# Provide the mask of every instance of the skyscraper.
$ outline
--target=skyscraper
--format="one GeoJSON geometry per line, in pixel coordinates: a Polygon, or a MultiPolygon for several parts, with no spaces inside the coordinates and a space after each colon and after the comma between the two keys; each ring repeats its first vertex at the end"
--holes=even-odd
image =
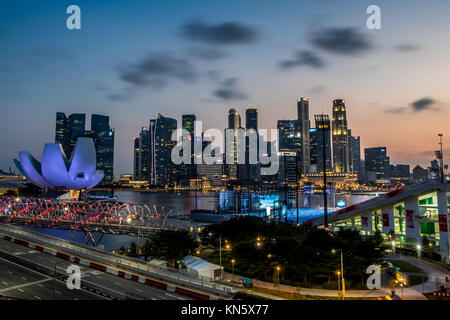
{"type": "Polygon", "coordinates": [[[55,139],[55,143],[60,143],[67,157],[70,157],[71,153],[70,139],[69,132],[68,120],[64,112],[57,112],[56,115],[56,120],[55,139]]]}
{"type": "Polygon", "coordinates": [[[302,144],[300,124],[298,120],[277,120],[277,128],[279,132],[279,152],[294,152],[299,153],[301,149],[301,142],[302,144]]]}
{"type": "Polygon", "coordinates": [[[309,172],[312,173],[316,173],[318,170],[318,166],[317,168],[318,162],[318,136],[317,138],[318,132],[316,128],[310,128],[310,168],[309,172]]]}
{"type": "Polygon", "coordinates": [[[310,160],[310,148],[309,144],[310,142],[309,131],[310,127],[309,112],[309,98],[304,97],[300,97],[297,102],[298,123],[297,124],[299,127],[301,141],[300,156],[300,161],[299,168],[301,174],[305,174],[309,172],[310,160]]]}
{"type": "Polygon", "coordinates": [[[194,148],[195,135],[194,135],[196,116],[193,114],[186,114],[182,116],[182,128],[188,131],[190,135],[191,147],[191,151],[190,164],[184,164],[184,163],[179,166],[179,179],[185,182],[189,185],[189,179],[195,179],[197,176],[197,167],[194,163],[194,159],[195,155],[194,148]]]}
{"type": "Polygon", "coordinates": [[[333,167],[331,153],[331,141],[330,134],[331,130],[330,121],[328,115],[320,114],[322,115],[315,115],[316,136],[317,146],[317,173],[323,173],[325,168],[327,172],[332,171],[333,167]],[[324,165],[324,153],[325,155],[325,160],[326,164],[324,165]]]}
{"type": "MultiPolygon", "coordinates": [[[[259,138],[257,138],[257,145],[256,149],[257,155],[257,163],[250,163],[250,140],[249,136],[246,136],[246,166],[240,166],[240,169],[243,171],[240,178],[248,182],[256,182],[260,180],[260,175],[259,152],[259,138]]],[[[248,135],[252,134],[256,134],[257,137],[259,137],[258,132],[258,111],[257,107],[253,105],[249,105],[246,110],[246,131],[248,135]]]]}
{"type": "MultiPolygon", "coordinates": [[[[227,154],[225,160],[226,164],[226,171],[227,175],[230,180],[237,180],[238,176],[237,152],[238,146],[238,138],[236,133],[233,141],[234,147],[233,160],[234,164],[228,164],[227,158],[228,156],[227,154]]],[[[238,112],[233,108],[231,108],[228,113],[228,129],[236,130],[241,128],[241,118],[238,112]]],[[[226,138],[226,134],[225,136],[225,147],[227,151],[226,138]]]]}
{"type": "Polygon", "coordinates": [[[135,140],[135,153],[137,148],[138,156],[135,158],[137,170],[137,180],[146,181],[150,181],[151,171],[150,166],[151,168],[151,154],[150,150],[151,142],[150,132],[148,127],[142,127],[139,136],[137,143],[135,140]]]}
{"type": "Polygon", "coordinates": [[[62,112],[57,112],[56,117],[55,139],[55,143],[61,144],[65,153],[67,158],[70,158],[77,139],[79,137],[86,136],[85,131],[85,114],[73,114],[68,117],[62,112]]]}
{"type": "Polygon", "coordinates": [[[335,172],[340,173],[349,172],[349,145],[348,147],[349,140],[347,135],[348,133],[348,129],[346,115],[346,108],[344,99],[336,99],[333,101],[332,120],[332,133],[333,155],[333,163],[335,172]]]}
{"type": "Polygon", "coordinates": [[[386,181],[390,179],[390,160],[387,154],[386,147],[375,147],[373,148],[368,148],[364,149],[365,161],[366,176],[369,182],[386,181]],[[375,177],[375,181],[373,181],[374,179],[370,177],[375,177]]]}
{"type": "Polygon", "coordinates": [[[156,120],[154,123],[154,133],[153,139],[153,143],[151,144],[152,160],[153,161],[151,171],[152,177],[152,181],[156,185],[163,186],[172,185],[176,182],[177,170],[177,166],[172,162],[171,157],[172,148],[176,145],[176,141],[171,141],[172,133],[177,130],[177,120],[172,118],[165,117],[158,113],[156,120]]]}
{"type": "Polygon", "coordinates": [[[91,136],[94,140],[97,156],[97,169],[104,172],[105,177],[103,182],[112,182],[114,179],[114,146],[115,130],[110,128],[109,121],[109,117],[103,115],[93,114],[91,117],[91,136]]]}
{"type": "Polygon", "coordinates": [[[256,106],[249,105],[247,108],[246,113],[246,129],[253,129],[257,131],[258,131],[258,110],[256,106]]]}
{"type": "Polygon", "coordinates": [[[76,114],[72,114],[68,117],[68,121],[67,121],[69,133],[70,143],[70,151],[68,156],[67,154],[68,158],[72,152],[76,142],[77,138],[85,135],[85,129],[86,115],[77,113],[76,114]]]}
{"type": "Polygon", "coordinates": [[[133,161],[133,180],[139,180],[139,167],[140,147],[140,141],[139,137],[134,137],[133,142],[134,147],[133,148],[133,156],[134,154],[133,161]]]}
{"type": "Polygon", "coordinates": [[[349,172],[358,175],[358,179],[360,180],[361,155],[360,146],[360,136],[356,137],[352,136],[351,130],[348,130],[349,146],[350,161],[349,172]]]}

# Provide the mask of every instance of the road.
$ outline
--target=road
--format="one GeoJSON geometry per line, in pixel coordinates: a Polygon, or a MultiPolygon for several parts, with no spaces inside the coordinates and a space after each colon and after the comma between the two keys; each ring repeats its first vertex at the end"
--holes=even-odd
{"type": "Polygon", "coordinates": [[[59,280],[53,281],[53,271],[56,266],[58,272],[62,274],[71,263],[67,261],[8,241],[0,240],[0,253],[6,253],[24,261],[28,264],[26,265],[8,257],[0,257],[0,295],[18,299],[37,300],[82,300],[115,299],[162,300],[188,300],[188,298],[180,295],[155,288],[144,284],[101,272],[90,268],[78,265],[82,272],[81,282],[82,288],[71,290],[67,288],[65,281],[59,280]],[[30,263],[39,267],[38,270],[28,265],[30,263]]]}

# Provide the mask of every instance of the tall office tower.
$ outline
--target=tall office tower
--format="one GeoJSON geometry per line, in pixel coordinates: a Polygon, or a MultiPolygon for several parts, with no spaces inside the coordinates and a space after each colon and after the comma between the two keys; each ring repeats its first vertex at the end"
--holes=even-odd
{"type": "Polygon", "coordinates": [[[133,161],[133,180],[138,180],[139,178],[139,167],[140,147],[140,141],[139,137],[134,137],[133,142],[133,156],[134,154],[133,161]]]}
{"type": "Polygon", "coordinates": [[[410,184],[411,180],[411,174],[410,167],[409,165],[399,164],[393,164],[395,165],[390,165],[390,178],[392,183],[410,184]]]}
{"type": "Polygon", "coordinates": [[[325,167],[326,171],[332,171],[333,167],[332,163],[331,150],[331,141],[330,134],[331,130],[330,121],[328,115],[321,114],[319,115],[315,115],[316,138],[317,142],[317,173],[324,173],[324,162],[323,160],[325,152],[325,167]]]}
{"type": "Polygon", "coordinates": [[[348,130],[349,146],[350,161],[349,172],[358,175],[358,180],[360,177],[361,158],[360,143],[360,136],[356,137],[352,136],[351,130],[348,130]]]}
{"type": "MultiPolygon", "coordinates": [[[[227,155],[225,156],[226,170],[227,177],[231,180],[237,180],[238,178],[237,152],[238,146],[238,139],[235,133],[234,144],[234,152],[233,156],[234,162],[233,164],[227,164],[227,155]]],[[[241,118],[238,112],[233,108],[231,108],[228,113],[228,129],[236,130],[241,128],[241,118]]],[[[226,139],[226,133],[225,136],[225,147],[227,150],[226,139]]]]}
{"type": "Polygon", "coordinates": [[[77,114],[71,114],[68,118],[68,123],[70,142],[70,152],[68,156],[69,158],[71,154],[76,143],[77,138],[85,135],[85,130],[86,116],[85,114],[81,114],[75,113],[77,114]]]}
{"type": "Polygon", "coordinates": [[[316,128],[310,128],[310,168],[309,173],[317,173],[318,171],[317,163],[318,159],[318,149],[317,133],[318,133],[316,128]]]}
{"type": "Polygon", "coordinates": [[[346,108],[344,99],[336,99],[333,101],[332,122],[332,133],[333,155],[333,159],[334,169],[336,173],[340,173],[349,172],[349,145],[348,147],[349,140],[347,135],[348,133],[348,129],[346,115],[346,108]]]}
{"type": "Polygon", "coordinates": [[[86,114],[73,114],[66,118],[65,114],[61,112],[57,112],[56,117],[55,140],[56,143],[60,143],[62,146],[67,158],[70,158],[78,137],[86,136],[85,131],[85,122],[86,114]]]}
{"type": "Polygon", "coordinates": [[[246,114],[246,127],[245,127],[247,130],[250,129],[258,130],[258,110],[256,106],[250,105],[247,107],[246,114]]]}
{"type": "Polygon", "coordinates": [[[91,117],[91,136],[94,140],[95,148],[96,146],[97,162],[97,169],[104,172],[105,177],[103,181],[108,182],[112,182],[114,179],[114,146],[115,130],[110,127],[109,121],[109,117],[103,115],[93,114],[91,117]]]}
{"type": "Polygon", "coordinates": [[[231,129],[236,129],[241,128],[241,118],[238,112],[233,108],[231,108],[228,113],[228,128],[231,129]]]}
{"type": "Polygon", "coordinates": [[[147,127],[142,127],[139,136],[137,143],[135,140],[135,149],[138,148],[139,154],[136,160],[137,162],[137,180],[146,181],[150,182],[151,164],[151,151],[150,153],[151,145],[151,141],[150,132],[147,127]]]}
{"type": "Polygon", "coordinates": [[[250,141],[249,137],[246,137],[246,165],[239,168],[243,169],[242,171],[241,178],[248,182],[256,182],[260,181],[260,176],[259,153],[259,146],[258,123],[258,111],[257,107],[253,105],[249,105],[246,110],[246,131],[250,134],[256,134],[257,138],[257,144],[255,152],[257,152],[256,159],[258,163],[250,164],[251,155],[250,157],[250,141]]]}
{"type": "Polygon", "coordinates": [[[366,177],[368,182],[374,182],[385,181],[390,179],[390,159],[387,155],[386,147],[377,147],[373,148],[368,148],[364,149],[365,161],[366,177]]]}
{"type": "Polygon", "coordinates": [[[302,143],[300,126],[298,120],[277,120],[277,128],[279,132],[279,152],[294,152],[299,153],[301,149],[301,143],[302,143]]]}
{"type": "Polygon", "coordinates": [[[70,140],[69,133],[68,120],[64,112],[57,112],[56,115],[56,120],[55,139],[55,143],[57,143],[61,144],[67,158],[71,157],[70,151],[71,153],[70,140]]]}
{"type": "Polygon", "coordinates": [[[153,142],[151,145],[152,158],[153,162],[151,171],[153,184],[161,186],[166,186],[175,184],[177,175],[177,167],[172,161],[171,156],[171,152],[177,141],[171,141],[172,133],[177,130],[177,120],[172,118],[164,117],[159,112],[154,123],[154,129],[149,129],[154,131],[154,136],[151,131],[151,137],[153,138],[153,142]]]}
{"type": "Polygon", "coordinates": [[[181,164],[179,167],[180,174],[179,178],[189,183],[189,179],[195,179],[197,175],[196,168],[198,167],[194,163],[195,154],[194,149],[195,133],[194,135],[196,116],[193,114],[186,114],[182,116],[182,128],[188,131],[190,135],[191,139],[191,155],[190,160],[191,164],[181,164]]]}
{"type": "Polygon", "coordinates": [[[301,174],[305,174],[309,172],[310,160],[310,148],[309,144],[310,142],[309,131],[310,127],[309,112],[309,98],[305,97],[300,97],[297,102],[298,124],[301,137],[301,144],[300,155],[299,160],[300,158],[299,170],[301,174]]]}

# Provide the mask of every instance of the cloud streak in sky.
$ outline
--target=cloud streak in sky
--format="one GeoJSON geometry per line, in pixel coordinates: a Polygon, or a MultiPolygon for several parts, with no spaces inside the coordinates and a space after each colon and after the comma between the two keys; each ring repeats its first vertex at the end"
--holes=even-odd
{"type": "Polygon", "coordinates": [[[288,60],[284,60],[279,63],[279,67],[282,69],[290,69],[301,66],[308,66],[314,68],[322,68],[325,66],[325,62],[313,51],[305,50],[300,50],[295,53],[295,58],[288,60]]]}
{"type": "Polygon", "coordinates": [[[227,22],[220,24],[209,24],[199,21],[194,21],[186,24],[182,27],[181,35],[186,39],[205,43],[215,45],[227,45],[246,44],[256,42],[259,37],[259,33],[254,28],[235,22],[227,22]]]}
{"type": "Polygon", "coordinates": [[[438,103],[433,99],[428,97],[425,97],[410,103],[407,107],[403,107],[391,108],[385,110],[386,113],[400,114],[403,113],[410,111],[410,112],[415,113],[426,111],[437,111],[441,110],[441,108],[435,105],[438,103]]]}
{"type": "Polygon", "coordinates": [[[346,55],[355,55],[363,53],[373,48],[373,45],[368,36],[362,33],[355,27],[330,27],[314,31],[309,36],[310,43],[316,48],[333,54],[346,55]]]}
{"type": "Polygon", "coordinates": [[[220,87],[213,91],[214,96],[222,100],[243,100],[247,98],[247,94],[238,89],[237,86],[238,78],[228,78],[220,82],[220,87]]]}
{"type": "Polygon", "coordinates": [[[166,86],[168,82],[174,79],[189,82],[196,79],[196,71],[189,61],[183,58],[179,58],[166,54],[160,54],[152,53],[137,63],[124,66],[119,68],[119,78],[134,87],[144,87],[161,88],[166,86]]]}

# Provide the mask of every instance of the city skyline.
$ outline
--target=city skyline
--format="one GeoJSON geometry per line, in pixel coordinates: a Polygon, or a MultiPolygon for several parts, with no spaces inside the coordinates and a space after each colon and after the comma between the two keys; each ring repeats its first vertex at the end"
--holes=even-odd
{"type": "Polygon", "coordinates": [[[108,115],[116,132],[115,176],[133,171],[133,139],[137,128],[145,126],[158,112],[177,119],[180,127],[182,114],[196,114],[198,120],[203,120],[207,128],[225,129],[227,111],[233,107],[243,116],[247,105],[256,105],[259,110],[259,128],[276,128],[276,119],[296,119],[296,100],[302,96],[310,97],[310,116],[324,112],[331,115],[332,100],[342,98],[346,100],[348,121],[354,134],[361,137],[361,149],[386,145],[392,163],[428,166],[438,148],[438,133],[444,133],[444,157],[450,156],[449,148],[445,148],[446,137],[450,135],[445,123],[449,98],[445,84],[449,82],[449,75],[440,71],[450,67],[445,55],[449,46],[442,35],[434,30],[449,28],[445,15],[450,4],[436,1],[429,2],[426,7],[417,1],[381,2],[383,30],[368,30],[365,25],[369,1],[356,4],[343,0],[337,13],[335,1],[324,1],[319,4],[283,0],[283,5],[271,10],[270,4],[252,1],[209,4],[204,1],[194,1],[189,4],[137,4],[127,7],[120,2],[106,9],[102,3],[79,2],[84,17],[82,30],[71,32],[64,27],[66,3],[56,4],[46,1],[36,4],[17,1],[9,4],[2,3],[0,35],[8,44],[0,54],[2,61],[0,69],[3,129],[0,141],[3,151],[0,160],[0,168],[7,171],[18,151],[27,150],[40,157],[39,145],[54,141],[54,116],[56,112],[108,115]],[[154,61],[163,61],[169,69],[168,73],[155,72],[154,61]],[[127,27],[118,29],[108,22],[123,18],[127,27]],[[331,47],[328,40],[341,39],[344,45],[331,47]],[[158,17],[173,11],[173,18],[170,22],[158,17]],[[302,12],[306,18],[299,22],[298,12],[302,12]],[[324,29],[332,39],[323,36],[324,29]],[[26,43],[15,39],[30,39],[26,43]],[[46,81],[39,79],[46,73],[46,81]],[[20,15],[13,12],[29,12],[20,15]]]}

